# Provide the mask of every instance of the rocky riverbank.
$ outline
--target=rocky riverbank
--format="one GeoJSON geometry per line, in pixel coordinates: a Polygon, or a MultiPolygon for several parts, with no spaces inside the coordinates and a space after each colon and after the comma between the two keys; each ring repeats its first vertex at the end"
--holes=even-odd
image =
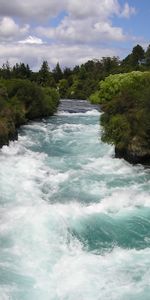
{"type": "Polygon", "coordinates": [[[111,75],[104,80],[100,82],[99,90],[91,97],[92,102],[100,104],[103,112],[100,122],[103,128],[102,141],[115,145],[115,151],[116,157],[123,158],[132,163],[150,164],[150,72],[141,72],[137,71],[135,72],[127,73],[123,74],[111,75]]]}
{"type": "Polygon", "coordinates": [[[150,165],[150,153],[145,152],[141,153],[141,151],[137,152],[134,152],[127,149],[117,149],[115,146],[115,157],[118,158],[123,158],[127,161],[132,164],[137,164],[150,165]]]}

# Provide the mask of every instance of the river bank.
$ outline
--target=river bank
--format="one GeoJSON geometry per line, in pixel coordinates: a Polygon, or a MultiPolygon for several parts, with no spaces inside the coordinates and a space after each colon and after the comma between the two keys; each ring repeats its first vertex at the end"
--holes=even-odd
{"type": "Polygon", "coordinates": [[[101,120],[101,124],[103,128],[102,140],[107,143],[112,144],[115,146],[116,157],[121,157],[134,164],[136,163],[149,164],[150,160],[150,103],[149,99],[150,91],[150,72],[144,72],[136,71],[128,73],[111,75],[104,80],[100,82],[98,91],[90,97],[93,103],[100,103],[103,113],[101,120]]]}
{"type": "Polygon", "coordinates": [[[56,112],[59,102],[59,95],[56,89],[51,88],[47,87],[42,87],[28,80],[16,79],[5,80],[1,79],[0,82],[0,148],[4,145],[9,145],[9,141],[18,139],[18,129],[21,125],[25,124],[29,121],[52,115],[56,112]]]}
{"type": "Polygon", "coordinates": [[[0,216],[0,294],[2,300],[50,300],[71,300],[82,299],[99,300],[99,298],[106,300],[124,300],[129,299],[148,300],[150,291],[149,285],[150,255],[150,204],[149,200],[150,188],[150,171],[140,166],[132,166],[122,159],[113,158],[115,148],[101,141],[102,128],[99,124],[100,112],[87,103],[73,101],[69,104],[74,110],[73,114],[67,111],[65,101],[62,101],[57,113],[53,116],[40,122],[34,121],[20,128],[18,141],[11,142],[9,147],[5,146],[0,150],[0,216]]]}

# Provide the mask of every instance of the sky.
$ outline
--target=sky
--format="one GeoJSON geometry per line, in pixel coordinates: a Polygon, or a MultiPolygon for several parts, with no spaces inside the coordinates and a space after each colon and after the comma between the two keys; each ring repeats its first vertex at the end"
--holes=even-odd
{"type": "Polygon", "coordinates": [[[149,34],[150,22],[150,0],[54,0],[26,0],[22,1],[18,0],[8,1],[4,0],[0,0],[0,67],[4,62],[9,61],[10,65],[21,62],[28,63],[33,70],[39,69],[43,60],[47,60],[51,69],[59,62],[62,67],[72,67],[75,65],[81,64],[91,59],[100,59],[105,56],[118,56],[122,59],[129,54],[135,45],[140,44],[146,49],[150,42],[149,34]]]}

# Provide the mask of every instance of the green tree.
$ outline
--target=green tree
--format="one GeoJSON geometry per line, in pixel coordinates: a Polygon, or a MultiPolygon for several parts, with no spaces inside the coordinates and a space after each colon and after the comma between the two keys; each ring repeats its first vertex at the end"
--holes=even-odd
{"type": "Polygon", "coordinates": [[[111,101],[113,97],[120,95],[120,94],[123,90],[131,88],[136,91],[139,87],[139,85],[142,89],[148,80],[149,82],[150,73],[148,72],[132,71],[134,72],[120,74],[110,75],[104,80],[100,81],[98,90],[95,94],[91,95],[92,99],[92,101],[96,103],[97,102],[105,105],[106,104],[110,101],[111,101]]]}
{"type": "Polygon", "coordinates": [[[132,60],[132,65],[135,66],[139,65],[139,63],[143,58],[144,60],[145,54],[145,52],[143,48],[141,47],[143,46],[138,45],[134,47],[132,51],[132,58],[131,62],[132,60]]]}
{"type": "Polygon", "coordinates": [[[32,73],[28,64],[26,65],[23,63],[19,63],[21,64],[15,63],[17,64],[13,67],[12,72],[12,77],[15,78],[26,79],[30,79],[32,74],[32,73]]]}
{"type": "Polygon", "coordinates": [[[45,59],[42,63],[41,67],[39,71],[38,78],[38,83],[42,86],[50,86],[51,82],[51,78],[50,69],[47,61],[45,59]]]}
{"type": "Polygon", "coordinates": [[[11,77],[11,68],[9,62],[8,61],[2,65],[1,74],[2,78],[6,79],[10,79],[11,77]]]}
{"type": "Polygon", "coordinates": [[[62,98],[66,98],[67,97],[68,85],[68,81],[65,79],[61,79],[63,80],[60,80],[58,85],[60,97],[62,98]]]}
{"type": "Polygon", "coordinates": [[[63,78],[63,74],[61,69],[59,63],[57,63],[55,68],[54,68],[52,72],[55,80],[57,84],[59,81],[60,80],[63,78]]]}
{"type": "Polygon", "coordinates": [[[149,68],[150,64],[150,44],[147,49],[145,54],[146,64],[149,68]]]}
{"type": "Polygon", "coordinates": [[[117,57],[104,57],[101,59],[102,69],[103,67],[103,72],[105,76],[111,73],[115,73],[117,68],[119,65],[119,58],[117,57]]]}

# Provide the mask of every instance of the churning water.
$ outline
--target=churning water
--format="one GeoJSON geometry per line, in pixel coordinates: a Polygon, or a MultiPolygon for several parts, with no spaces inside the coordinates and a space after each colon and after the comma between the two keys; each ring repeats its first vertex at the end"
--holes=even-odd
{"type": "Polygon", "coordinates": [[[139,166],[133,166],[122,160],[113,158],[113,147],[103,144],[100,140],[101,129],[99,125],[99,112],[84,101],[67,101],[63,100],[57,115],[41,122],[33,122],[22,128],[17,142],[11,143],[9,147],[3,147],[0,152],[0,270],[0,300],[142,300],[150,300],[150,294],[150,170],[139,166]]]}

